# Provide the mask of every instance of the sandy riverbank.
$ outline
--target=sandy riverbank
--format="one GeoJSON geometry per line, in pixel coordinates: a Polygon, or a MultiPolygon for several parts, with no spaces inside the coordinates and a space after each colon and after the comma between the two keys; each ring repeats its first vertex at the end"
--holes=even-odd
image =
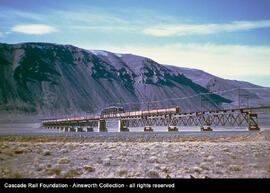
{"type": "Polygon", "coordinates": [[[130,134],[120,135],[118,141],[117,134],[111,136],[111,140],[107,140],[109,136],[85,136],[76,134],[62,135],[4,135],[0,136],[0,178],[123,178],[207,178],[270,178],[270,131],[262,131],[260,132],[250,132],[233,135],[207,133],[190,136],[188,134],[184,135],[140,134],[129,136],[130,134]]]}

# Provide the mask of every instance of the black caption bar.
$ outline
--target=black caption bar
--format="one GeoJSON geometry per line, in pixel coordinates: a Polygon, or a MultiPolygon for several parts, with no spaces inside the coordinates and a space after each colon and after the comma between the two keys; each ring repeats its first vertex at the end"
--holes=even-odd
{"type": "Polygon", "coordinates": [[[71,190],[96,190],[104,192],[105,191],[120,190],[145,191],[154,190],[155,192],[159,191],[163,191],[178,192],[186,188],[189,190],[206,190],[215,189],[213,188],[217,186],[223,190],[226,189],[231,190],[243,187],[248,188],[256,187],[257,188],[267,186],[270,184],[270,179],[0,179],[0,188],[1,192],[9,192],[13,190],[22,191],[26,189],[29,190],[71,190]]]}

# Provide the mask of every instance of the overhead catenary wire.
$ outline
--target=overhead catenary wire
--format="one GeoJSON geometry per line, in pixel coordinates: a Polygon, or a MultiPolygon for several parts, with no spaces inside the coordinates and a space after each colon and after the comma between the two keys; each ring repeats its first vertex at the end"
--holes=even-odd
{"type": "MultiPolygon", "coordinates": [[[[180,97],[168,98],[160,100],[151,101],[133,102],[125,102],[127,103],[122,102],[123,100],[120,101],[120,103],[115,103],[113,104],[124,105],[137,105],[148,104],[163,103],[167,101],[178,100],[188,100],[192,98],[200,96],[200,97],[208,95],[208,96],[212,94],[218,94],[235,91],[240,89],[238,88],[240,87],[234,87],[236,88],[224,90],[211,92],[199,93],[190,96],[180,97]]],[[[266,87],[258,88],[250,87],[246,87],[244,88],[240,88],[242,90],[262,90],[266,89],[270,91],[270,88],[264,88],[266,87]]],[[[207,97],[210,103],[211,100],[215,105],[216,107],[218,106],[213,99],[210,98],[212,97],[207,97]]],[[[196,106],[192,103],[189,104],[196,108],[196,106]]]]}
{"type": "MultiPolygon", "coordinates": [[[[170,101],[182,100],[189,99],[206,95],[217,94],[218,94],[239,90],[239,86],[235,88],[226,90],[210,92],[200,93],[189,96],[181,97],[168,98],[160,100],[150,101],[133,102],[129,102],[115,103],[113,104],[120,105],[138,105],[160,103],[170,101]]],[[[247,88],[240,88],[242,90],[257,90],[266,89],[270,90],[270,88],[263,87],[261,88],[245,87],[247,88]]],[[[208,98],[217,105],[210,97],[208,98]]]]}
{"type": "MultiPolygon", "coordinates": [[[[232,89],[223,91],[210,92],[206,93],[200,93],[189,96],[184,97],[180,97],[170,98],[159,100],[152,101],[148,103],[155,103],[168,101],[173,100],[179,100],[188,99],[196,97],[203,95],[216,94],[218,93],[232,91],[237,89],[239,88],[234,88],[236,89],[232,89]]],[[[145,104],[149,102],[127,102],[128,103],[120,103],[123,104],[145,104]]],[[[114,103],[117,104],[121,104],[119,103],[114,103]]]]}

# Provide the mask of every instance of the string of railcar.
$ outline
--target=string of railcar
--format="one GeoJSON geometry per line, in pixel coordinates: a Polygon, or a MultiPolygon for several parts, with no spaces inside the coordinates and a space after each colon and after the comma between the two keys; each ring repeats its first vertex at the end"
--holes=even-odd
{"type": "Polygon", "coordinates": [[[165,114],[174,114],[179,113],[179,107],[175,107],[173,108],[157,109],[153,110],[137,111],[130,112],[114,113],[109,113],[100,115],[92,116],[83,116],[79,117],[67,118],[51,120],[47,120],[43,121],[43,123],[60,122],[82,121],[87,120],[98,120],[102,119],[119,118],[135,117],[142,116],[160,115],[165,114]]]}

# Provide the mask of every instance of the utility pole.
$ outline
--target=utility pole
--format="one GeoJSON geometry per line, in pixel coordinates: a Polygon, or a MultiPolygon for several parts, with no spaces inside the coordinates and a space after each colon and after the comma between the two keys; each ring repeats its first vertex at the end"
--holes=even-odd
{"type": "Polygon", "coordinates": [[[207,94],[208,98],[208,110],[212,110],[210,108],[210,103],[211,105],[210,100],[210,96],[211,95],[207,94]]]}
{"type": "Polygon", "coordinates": [[[202,96],[200,92],[200,111],[202,111],[202,96]]]}
{"type": "Polygon", "coordinates": [[[119,106],[124,108],[122,105],[121,96],[120,98],[120,105],[119,106]]]}
{"type": "Polygon", "coordinates": [[[240,110],[240,86],[238,89],[238,107],[240,110]]]}
{"type": "Polygon", "coordinates": [[[238,89],[238,106],[240,110],[241,104],[241,98],[239,97],[246,97],[246,98],[247,104],[246,102],[247,106],[248,109],[249,105],[249,95],[247,94],[241,94],[240,91],[240,86],[238,89]]]}

